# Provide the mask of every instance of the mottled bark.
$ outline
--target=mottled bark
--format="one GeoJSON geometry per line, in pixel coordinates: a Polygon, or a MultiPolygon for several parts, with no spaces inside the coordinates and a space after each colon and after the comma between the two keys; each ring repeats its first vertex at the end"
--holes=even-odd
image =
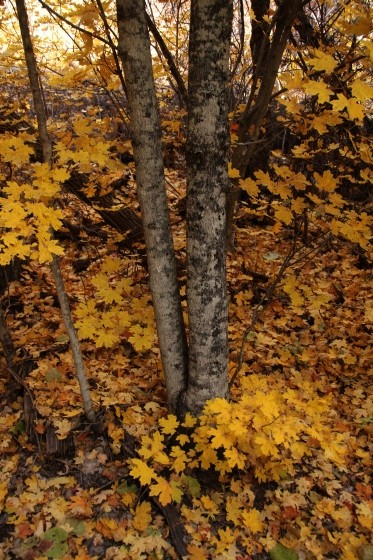
{"type": "Polygon", "coordinates": [[[153,76],[149,37],[147,25],[144,0],[117,0],[117,8],[119,39],[119,55],[123,63],[131,120],[133,150],[136,167],[136,177],[147,251],[149,275],[163,366],[167,390],[168,406],[171,411],[176,411],[178,397],[185,387],[187,376],[187,347],[179,293],[175,259],[164,180],[160,122],[153,76]]]}
{"type": "Polygon", "coordinates": [[[188,181],[187,204],[187,293],[189,320],[189,367],[188,386],[183,402],[186,409],[199,413],[206,400],[218,397],[228,397],[228,353],[227,330],[228,323],[226,283],[226,249],[225,238],[226,216],[226,194],[228,187],[227,165],[228,159],[228,90],[229,50],[233,8],[230,0],[191,0],[191,13],[189,57],[189,116],[187,150],[188,181]]]}

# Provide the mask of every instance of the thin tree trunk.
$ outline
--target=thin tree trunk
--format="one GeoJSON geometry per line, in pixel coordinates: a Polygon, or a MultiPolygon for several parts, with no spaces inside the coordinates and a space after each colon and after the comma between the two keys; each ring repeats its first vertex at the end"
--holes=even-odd
{"type": "MultiPolygon", "coordinates": [[[[43,161],[52,166],[52,152],[53,148],[51,139],[48,132],[46,112],[41,85],[29,29],[28,16],[24,0],[16,0],[17,11],[29,78],[38,125],[38,131],[42,147],[43,161]]],[[[75,366],[84,408],[87,419],[92,422],[95,422],[96,418],[92,403],[82,355],[79,340],[71,317],[71,313],[68,298],[64,287],[63,280],[58,258],[55,255],[52,262],[52,270],[56,286],[57,293],[65,325],[70,341],[75,366]]]]}
{"type": "Polygon", "coordinates": [[[188,183],[187,202],[187,295],[189,319],[189,368],[188,385],[183,403],[186,409],[198,414],[207,400],[217,397],[228,397],[228,350],[227,331],[228,323],[226,281],[226,195],[229,183],[227,171],[229,134],[228,129],[228,98],[229,52],[233,12],[232,0],[192,0],[191,7],[189,58],[189,116],[187,150],[188,183]]]}
{"type": "Polygon", "coordinates": [[[265,63],[260,54],[257,64],[260,68],[258,71],[262,77],[258,93],[252,92],[250,99],[241,118],[238,134],[238,144],[233,154],[232,161],[233,166],[240,170],[241,177],[246,177],[248,168],[256,150],[256,142],[258,138],[263,119],[267,111],[280,65],[293,23],[303,4],[303,0],[283,0],[276,13],[275,20],[276,26],[265,63]],[[252,103],[254,98],[257,98],[253,106],[252,103]]]}
{"type": "Polygon", "coordinates": [[[177,85],[178,93],[182,104],[186,109],[187,105],[188,93],[182,77],[175,63],[174,59],[163,38],[159,31],[154,22],[148,14],[146,14],[146,20],[149,28],[156,41],[159,46],[164,57],[167,62],[170,72],[174,79],[177,85]]]}
{"type": "Polygon", "coordinates": [[[176,266],[164,179],[160,122],[153,76],[151,55],[144,0],[117,0],[117,10],[119,37],[119,55],[123,64],[131,119],[133,152],[136,166],[136,178],[145,236],[151,289],[167,391],[168,405],[171,411],[177,411],[179,396],[185,388],[187,376],[187,346],[178,286],[176,266]]]}

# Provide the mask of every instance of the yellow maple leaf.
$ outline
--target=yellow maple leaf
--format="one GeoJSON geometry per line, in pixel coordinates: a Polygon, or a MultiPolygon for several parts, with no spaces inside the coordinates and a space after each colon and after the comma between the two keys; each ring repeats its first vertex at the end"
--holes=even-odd
{"type": "Polygon", "coordinates": [[[257,509],[253,508],[248,511],[242,511],[242,517],[244,524],[245,528],[249,529],[253,533],[257,533],[263,531],[264,526],[261,518],[260,513],[257,509]]]}
{"type": "Polygon", "coordinates": [[[259,448],[262,455],[273,457],[277,457],[279,454],[278,448],[276,446],[269,438],[261,436],[262,435],[256,435],[254,438],[255,443],[259,448]]]}
{"type": "Polygon", "coordinates": [[[361,525],[370,531],[373,531],[373,502],[367,503],[363,503],[357,504],[356,509],[357,516],[361,525]]]}
{"type": "Polygon", "coordinates": [[[141,532],[146,530],[149,526],[151,522],[152,518],[151,513],[151,505],[148,501],[144,501],[136,507],[133,519],[132,520],[132,526],[137,530],[141,532]]]}
{"type": "Polygon", "coordinates": [[[321,176],[318,172],[314,172],[314,177],[316,186],[320,189],[330,193],[334,192],[338,185],[338,179],[334,177],[330,170],[326,170],[321,176]]]}
{"type": "Polygon", "coordinates": [[[296,213],[298,214],[302,213],[305,208],[307,208],[307,205],[302,197],[298,197],[294,199],[291,204],[291,210],[296,213]]]}
{"type": "Polygon", "coordinates": [[[314,49],[312,52],[313,58],[309,60],[309,64],[317,71],[324,71],[328,73],[332,72],[336,67],[338,63],[330,54],[326,53],[319,49],[314,49]]]}
{"type": "Polygon", "coordinates": [[[53,255],[57,255],[61,256],[64,252],[64,249],[58,245],[58,241],[54,239],[48,238],[50,239],[40,239],[39,237],[38,241],[39,241],[37,257],[39,262],[42,263],[51,262],[53,258],[53,255]]]}
{"type": "Polygon", "coordinates": [[[254,174],[258,183],[269,188],[271,190],[272,187],[274,187],[274,183],[272,179],[270,177],[268,173],[261,170],[254,172],[254,174]]]}
{"type": "Polygon", "coordinates": [[[311,95],[317,95],[320,103],[324,103],[329,101],[330,97],[333,95],[333,91],[330,89],[328,87],[324,82],[310,80],[303,83],[302,88],[305,92],[311,95]]]}
{"type": "Polygon", "coordinates": [[[177,473],[183,472],[188,461],[188,458],[184,450],[182,449],[178,446],[173,446],[170,454],[174,459],[173,463],[171,468],[177,473]]]}
{"type": "Polygon", "coordinates": [[[185,416],[182,426],[186,428],[190,428],[194,427],[197,421],[198,420],[194,417],[188,412],[185,416]]]}
{"type": "Polygon", "coordinates": [[[216,515],[219,513],[219,506],[207,495],[203,496],[201,496],[200,500],[204,509],[204,511],[208,512],[209,514],[216,515]]]}
{"type": "Polygon", "coordinates": [[[217,456],[216,451],[209,446],[206,447],[206,443],[202,452],[199,458],[200,463],[202,467],[202,468],[207,469],[212,465],[216,465],[218,459],[217,456]]]}
{"type": "Polygon", "coordinates": [[[212,437],[211,442],[212,448],[217,449],[223,447],[226,449],[230,449],[234,444],[236,439],[230,431],[226,431],[226,429],[224,426],[220,426],[217,428],[210,428],[207,433],[212,437]]]}
{"type": "Polygon", "coordinates": [[[289,178],[293,187],[294,187],[298,190],[305,190],[310,183],[309,182],[304,174],[300,172],[296,173],[294,173],[289,176],[289,178]]]}
{"type": "Polygon", "coordinates": [[[112,331],[97,330],[97,326],[95,326],[93,332],[93,337],[98,348],[112,348],[119,343],[120,339],[119,334],[112,331]]]}
{"type": "Polygon", "coordinates": [[[187,550],[189,554],[189,560],[208,560],[208,554],[202,547],[202,546],[189,543],[187,547],[187,550]]]}
{"type": "Polygon", "coordinates": [[[373,98],[373,87],[367,83],[359,79],[356,79],[351,86],[351,90],[354,97],[360,101],[369,100],[373,98]]]}
{"type": "Polygon", "coordinates": [[[252,179],[250,178],[246,178],[248,179],[240,180],[240,185],[241,189],[245,190],[249,195],[253,197],[257,197],[258,196],[260,192],[256,182],[252,179]]]}
{"type": "Polygon", "coordinates": [[[172,499],[172,490],[171,486],[167,480],[159,476],[155,477],[156,482],[151,485],[149,492],[151,496],[158,496],[160,503],[165,506],[171,503],[172,499]]]}
{"type": "Polygon", "coordinates": [[[102,263],[101,268],[101,272],[110,274],[111,273],[120,271],[123,266],[123,261],[120,259],[109,256],[104,259],[103,265],[102,263]]]}
{"type": "Polygon", "coordinates": [[[350,98],[347,103],[346,106],[350,119],[356,119],[360,121],[364,120],[365,113],[365,109],[363,105],[356,99],[354,98],[350,98]]]}
{"type": "Polygon", "coordinates": [[[154,345],[154,336],[155,334],[153,328],[152,330],[148,324],[148,328],[144,328],[139,325],[131,325],[131,335],[128,339],[130,343],[134,346],[135,350],[141,352],[152,349],[154,345]]]}
{"type": "Polygon", "coordinates": [[[1,159],[6,162],[12,163],[16,165],[22,165],[29,162],[29,159],[33,152],[33,148],[25,143],[25,141],[20,137],[12,136],[8,138],[1,138],[0,143],[0,149],[1,159]]]}
{"type": "Polygon", "coordinates": [[[172,414],[168,414],[167,418],[160,418],[159,423],[162,428],[162,433],[167,435],[171,435],[174,434],[179,425],[179,421],[178,421],[176,416],[172,414]]]}
{"type": "Polygon", "coordinates": [[[58,167],[60,168],[55,168],[51,171],[53,171],[53,180],[57,182],[62,182],[67,181],[70,177],[70,173],[67,169],[63,167],[58,167]]]}
{"type": "Polygon", "coordinates": [[[143,485],[148,485],[151,483],[152,479],[156,479],[157,477],[156,473],[155,473],[154,469],[150,468],[145,462],[140,459],[135,458],[131,460],[131,466],[130,473],[134,478],[138,478],[142,486],[143,485]]]}
{"type": "Polygon", "coordinates": [[[227,496],[226,503],[227,520],[233,522],[237,526],[241,521],[241,516],[243,505],[241,498],[237,496],[227,496]]]}
{"type": "Polygon", "coordinates": [[[183,495],[183,492],[181,488],[180,489],[180,484],[175,480],[171,480],[170,484],[171,490],[171,496],[173,501],[177,503],[180,503],[183,495]]]}
{"type": "Polygon", "coordinates": [[[285,225],[290,225],[292,221],[293,217],[292,211],[284,206],[282,206],[275,211],[275,215],[276,219],[283,223],[287,224],[285,225]]]}
{"type": "Polygon", "coordinates": [[[353,24],[348,21],[342,21],[342,26],[345,32],[351,35],[355,35],[360,36],[367,35],[372,29],[372,23],[371,18],[362,16],[355,18],[353,24]]]}
{"type": "Polygon", "coordinates": [[[217,398],[207,402],[204,409],[207,414],[217,414],[220,421],[230,421],[230,416],[231,410],[230,403],[225,399],[217,398]]]}
{"type": "Polygon", "coordinates": [[[244,469],[246,462],[246,456],[238,451],[236,448],[226,449],[224,453],[224,454],[227,460],[229,466],[232,470],[235,466],[236,467],[240,469],[244,469]]]}
{"type": "Polygon", "coordinates": [[[142,438],[142,445],[139,452],[143,458],[147,459],[152,458],[156,461],[164,465],[169,464],[170,460],[164,452],[164,438],[159,431],[155,431],[151,436],[147,436],[147,435],[142,438]]]}

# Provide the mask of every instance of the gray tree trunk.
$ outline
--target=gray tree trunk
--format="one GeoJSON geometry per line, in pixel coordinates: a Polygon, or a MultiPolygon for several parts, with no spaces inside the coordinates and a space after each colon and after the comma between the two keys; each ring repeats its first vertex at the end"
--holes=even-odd
{"type": "Polygon", "coordinates": [[[228,320],[226,282],[226,197],[229,183],[227,171],[229,138],[228,125],[228,93],[229,53],[233,8],[231,0],[191,0],[191,13],[189,55],[189,111],[187,151],[188,184],[187,199],[187,294],[189,321],[189,371],[187,391],[184,397],[184,408],[199,413],[206,400],[218,397],[228,397],[228,347],[227,334],[228,320]]]}
{"type": "Polygon", "coordinates": [[[187,232],[188,270],[188,299],[190,351],[188,356],[180,303],[174,253],[165,191],[161,141],[161,133],[153,74],[144,0],[117,0],[119,39],[119,53],[123,64],[131,118],[136,175],[148,257],[150,281],[168,396],[168,407],[180,415],[188,411],[198,414],[208,399],[228,396],[228,364],[225,225],[226,221],[225,208],[228,185],[227,167],[228,157],[228,83],[229,51],[233,9],[231,0],[192,0],[190,39],[189,114],[187,232]]]}
{"type": "Polygon", "coordinates": [[[156,319],[157,329],[167,390],[168,405],[170,410],[177,412],[179,395],[184,391],[187,379],[187,345],[180,301],[175,257],[165,188],[160,123],[152,67],[149,35],[147,27],[144,0],[117,0],[117,8],[119,39],[119,55],[123,63],[131,122],[132,141],[136,170],[136,178],[145,236],[151,290],[156,319]]]}

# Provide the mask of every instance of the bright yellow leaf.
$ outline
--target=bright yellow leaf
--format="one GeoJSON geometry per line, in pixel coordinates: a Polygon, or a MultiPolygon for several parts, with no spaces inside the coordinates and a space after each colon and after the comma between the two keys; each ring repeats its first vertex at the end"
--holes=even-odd
{"type": "Polygon", "coordinates": [[[131,465],[130,474],[135,478],[139,478],[141,485],[148,485],[151,483],[152,479],[156,479],[157,477],[156,473],[155,473],[154,469],[150,468],[145,462],[137,458],[131,459],[131,465]]]}
{"type": "Polygon", "coordinates": [[[260,512],[256,509],[253,508],[248,511],[242,511],[242,517],[245,528],[249,529],[253,533],[257,533],[263,531],[264,526],[260,516],[260,512]]]}
{"type": "Polygon", "coordinates": [[[338,63],[330,54],[326,53],[319,49],[313,49],[312,53],[314,57],[308,61],[310,65],[317,71],[324,71],[328,73],[332,72],[336,67],[338,63]]]}
{"type": "Polygon", "coordinates": [[[158,496],[160,503],[164,506],[168,505],[172,500],[172,489],[169,482],[165,478],[158,476],[155,477],[156,482],[151,485],[149,492],[151,496],[158,496]]]}
{"type": "Polygon", "coordinates": [[[176,416],[172,414],[171,414],[164,418],[159,419],[159,423],[162,428],[162,432],[163,434],[170,435],[174,434],[179,425],[179,421],[178,421],[176,416]]]}

